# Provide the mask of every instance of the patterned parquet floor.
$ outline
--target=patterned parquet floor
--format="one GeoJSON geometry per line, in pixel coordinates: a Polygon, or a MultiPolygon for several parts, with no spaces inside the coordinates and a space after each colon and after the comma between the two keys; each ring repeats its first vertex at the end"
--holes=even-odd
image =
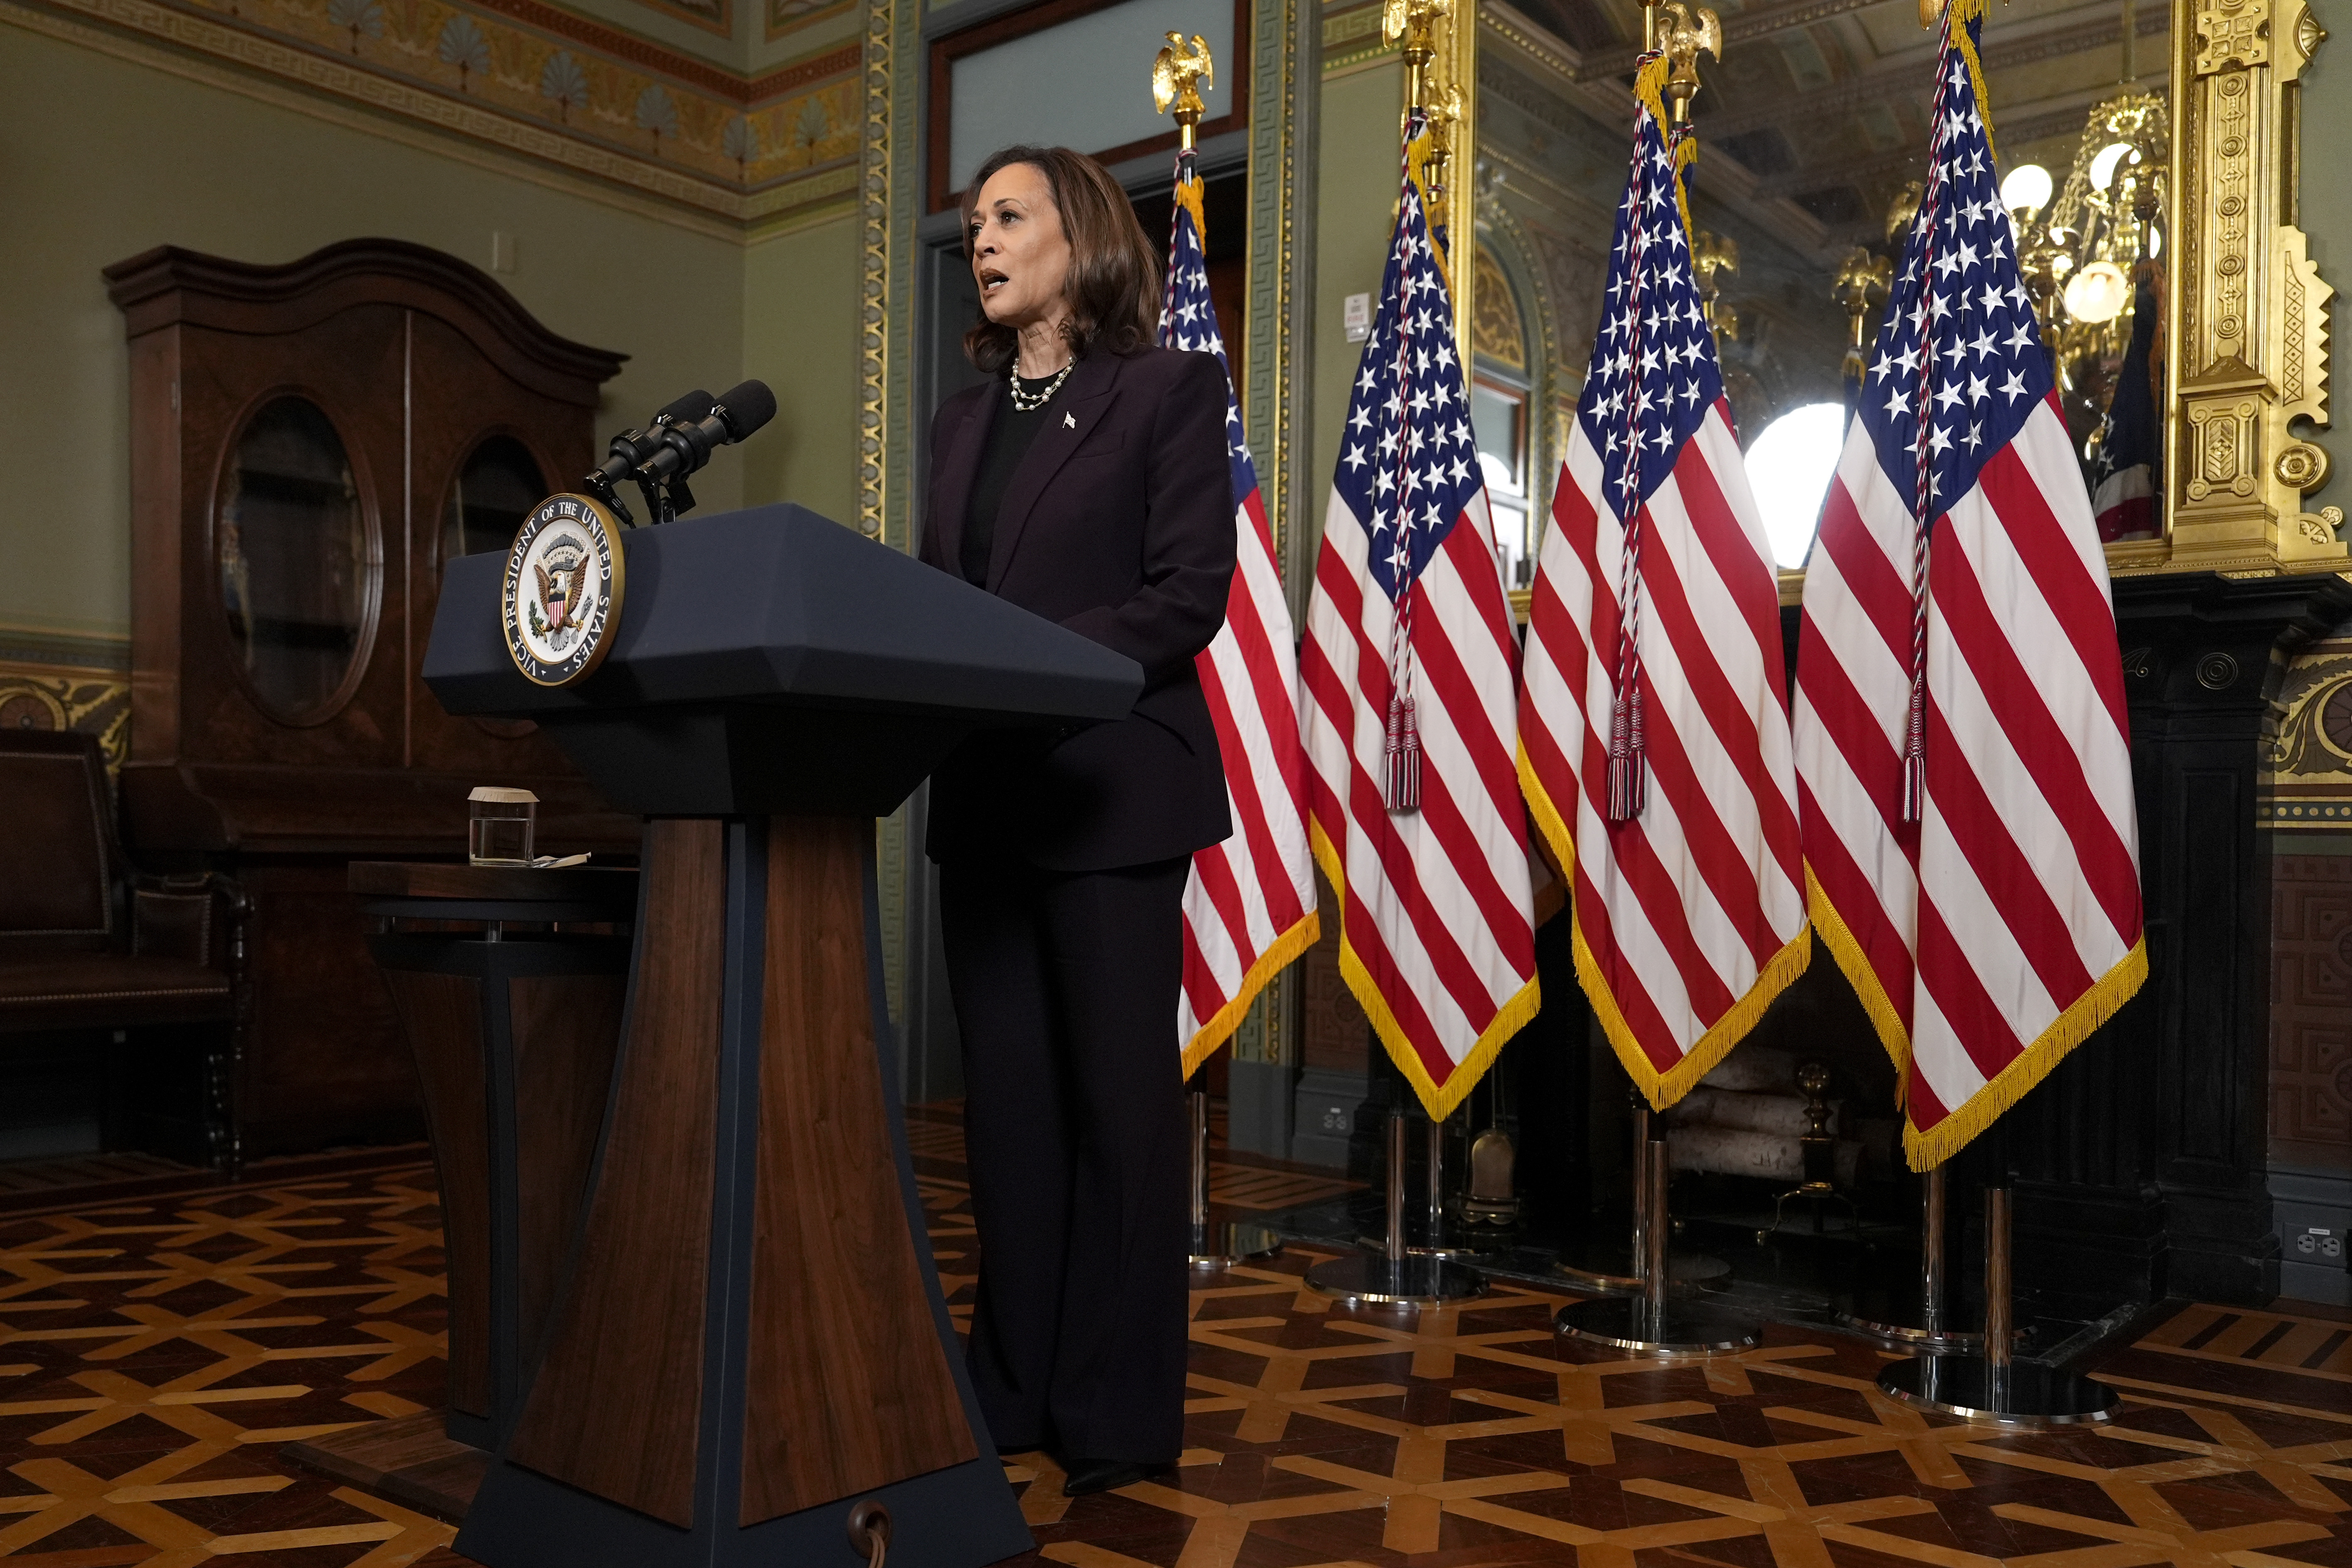
{"type": "MultiPolygon", "coordinates": [[[[2183,1307],[2098,1368],[2130,1396],[2126,1416],[2108,1427],[2028,1437],[1917,1416],[1879,1397],[1871,1381],[1884,1357],[1857,1341],[1779,1330],[1751,1354],[1671,1368],[1580,1351],[1549,1331],[1560,1295],[1508,1288],[1459,1309],[1423,1313],[1332,1311],[1297,1278],[1319,1253],[1297,1249],[1270,1266],[1237,1270],[1194,1291],[1189,1449],[1172,1476],[1071,1503],[1043,1455],[1007,1467],[1039,1548],[1019,1561],[1099,1568],[1334,1568],[1348,1563],[1462,1568],[1543,1563],[2127,1568],[2134,1564],[2352,1565],[2352,1324],[2318,1313],[2183,1307]]],[[[290,1466],[277,1452],[286,1441],[431,1406],[441,1383],[441,1254],[431,1170],[413,1165],[0,1220],[0,1555],[11,1568],[184,1568],[222,1558],[299,1568],[459,1568],[447,1526],[290,1466]]],[[[976,1259],[953,1113],[919,1108],[912,1130],[933,1245],[952,1305],[967,1312],[976,1259]]],[[[1328,1178],[1237,1166],[1219,1172],[1214,1191],[1235,1209],[1295,1202],[1328,1178]]]]}

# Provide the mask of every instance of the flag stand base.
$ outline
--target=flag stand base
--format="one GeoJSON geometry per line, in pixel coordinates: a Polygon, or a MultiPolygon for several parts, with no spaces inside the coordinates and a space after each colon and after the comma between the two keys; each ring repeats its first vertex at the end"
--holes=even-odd
{"type": "Polygon", "coordinates": [[[2112,1419],[2121,1401],[2115,1390],[2073,1370],[2016,1361],[1997,1371],[1982,1355],[1922,1355],[1896,1363],[1884,1369],[1876,1381],[1881,1391],[1900,1403],[1942,1415],[2025,1428],[2101,1423],[2112,1419]]]}
{"type": "Polygon", "coordinates": [[[1755,1348],[1760,1343],[1760,1331],[1755,1322],[1670,1298],[1655,1308],[1646,1296],[1615,1296],[1571,1303],[1560,1309],[1555,1318],[1555,1330],[1570,1337],[1645,1355],[1664,1357],[1728,1353],[1755,1348]]]}
{"type": "MultiPolygon", "coordinates": [[[[1438,1257],[1411,1255],[1403,1245],[1405,1119],[1401,1108],[1391,1113],[1387,1189],[1387,1237],[1381,1249],[1326,1260],[1310,1268],[1304,1278],[1307,1288],[1347,1304],[1433,1306],[1483,1295],[1486,1282],[1475,1271],[1438,1257]]],[[[1433,1166],[1430,1187],[1434,1225],[1439,1182],[1433,1166]]],[[[1432,1155],[1437,1149],[1437,1124],[1433,1124],[1432,1155]]]]}
{"type": "Polygon", "coordinates": [[[1310,1289],[1347,1304],[1434,1306],[1483,1295],[1487,1286],[1475,1271],[1439,1260],[1408,1256],[1397,1259],[1368,1252],[1327,1260],[1309,1269],[1305,1280],[1310,1289]]]}
{"type": "Polygon", "coordinates": [[[1194,1089],[1190,1095],[1192,1127],[1190,1264],[1193,1270],[1211,1270],[1270,1258],[1281,1252],[1280,1237],[1266,1227],[1250,1222],[1212,1223],[1208,1217],[1208,1145],[1210,1134],[1208,1099],[1205,1090],[1194,1089]]]}
{"type": "MultiPolygon", "coordinates": [[[[1630,1247],[1622,1251],[1604,1245],[1585,1249],[1574,1258],[1563,1257],[1554,1262],[1551,1271],[1579,1290],[1591,1293],[1631,1293],[1642,1290],[1653,1208],[1648,1159],[1652,1137],[1652,1112],[1639,1090],[1629,1085],[1633,1132],[1632,1230],[1630,1247]]],[[[1664,1253],[1665,1281],[1670,1287],[1712,1291],[1722,1289],[1732,1272],[1727,1261],[1708,1254],[1669,1249],[1664,1253]]],[[[1664,1240],[1672,1242],[1671,1217],[1664,1220],[1664,1240]]],[[[1667,1205],[1661,1197],[1654,1212],[1665,1216],[1667,1205]]]]}
{"type": "Polygon", "coordinates": [[[1193,1228],[1188,1262],[1198,1270],[1215,1270],[1236,1265],[1264,1261],[1281,1254],[1283,1244],[1280,1236],[1265,1226],[1249,1222],[1227,1222],[1193,1228]]]}
{"type": "Polygon", "coordinates": [[[1565,1306],[1555,1315],[1555,1331],[1574,1338],[1653,1357],[1699,1355],[1748,1350],[1760,1344],[1760,1325],[1749,1318],[1699,1304],[1668,1291],[1670,1273],[1665,1243],[1671,1226],[1668,1211],[1669,1154],[1664,1139],[1648,1139],[1646,1124],[1636,1127],[1645,1136],[1637,1146],[1642,1161],[1641,1179],[1636,1186],[1643,1243],[1636,1254],[1641,1268],[1640,1294],[1588,1300],[1565,1306]]]}
{"type": "Polygon", "coordinates": [[[1878,1375],[1877,1386],[1891,1398],[1912,1406],[1965,1419],[2028,1429],[2105,1422],[2116,1415],[2122,1399],[2114,1389],[2070,1369],[2013,1360],[2012,1352],[2009,1188],[2000,1185],[1986,1191],[1986,1318],[1982,1354],[1915,1357],[1888,1365],[1878,1375]]]}
{"type": "Polygon", "coordinates": [[[1925,1174],[1922,1186],[1922,1267],[1916,1314],[1904,1312],[1901,1321],[1876,1319],[1851,1310],[1840,1310],[1833,1318],[1840,1325],[1888,1343],[1924,1350],[1972,1350],[1982,1346],[1982,1333],[1959,1330],[1949,1320],[1945,1304],[1947,1290],[1945,1260],[1945,1168],[1939,1165],[1925,1174]]]}
{"type": "MultiPolygon", "coordinates": [[[[1596,1246],[1572,1260],[1564,1258],[1553,1262],[1550,1272],[1572,1287],[1591,1293],[1626,1294],[1639,1291],[1643,1284],[1626,1250],[1596,1246]]],[[[1702,1253],[1670,1251],[1666,1260],[1666,1278],[1670,1289],[1711,1291],[1722,1290],[1732,1275],[1729,1264],[1718,1257],[1702,1253]]]]}
{"type": "MultiPolygon", "coordinates": [[[[1424,1242],[1404,1247],[1406,1257],[1452,1262],[1470,1262],[1488,1250],[1449,1235],[1445,1218],[1443,1190],[1444,1123],[1433,1119],[1428,1124],[1427,1145],[1427,1185],[1424,1242]]],[[[1360,1238],[1359,1245],[1373,1250],[1386,1251],[1386,1238],[1360,1238]]]]}

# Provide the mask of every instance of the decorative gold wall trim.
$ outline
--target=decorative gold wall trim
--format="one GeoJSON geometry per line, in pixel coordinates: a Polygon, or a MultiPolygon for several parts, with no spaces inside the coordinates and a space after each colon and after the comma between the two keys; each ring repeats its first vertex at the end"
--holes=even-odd
{"type": "Polygon", "coordinates": [[[2295,420],[2327,425],[2327,321],[2333,288],[2320,277],[2296,218],[2291,175],[2298,171],[2296,98],[2300,70],[2324,37],[2305,0],[2178,0],[2173,31],[2172,253],[2166,471],[2170,528],[2160,564],[2145,549],[2110,570],[2342,569],[2348,559],[2337,508],[2306,511],[2304,497],[2328,478],[2324,453],[2290,429],[2295,420]]]}
{"type": "Polygon", "coordinates": [[[2291,660],[2281,678],[2275,731],[2267,743],[2256,790],[2256,824],[2285,831],[2352,832],[2352,638],[2329,638],[2305,646],[2291,660]]]}
{"type": "Polygon", "coordinates": [[[130,646],[127,639],[55,632],[45,629],[0,625],[0,729],[81,730],[97,736],[110,771],[119,769],[127,753],[130,711],[130,646]]]}
{"type": "MultiPolygon", "coordinates": [[[[912,312],[916,205],[921,173],[921,144],[919,136],[921,0],[866,0],[863,63],[859,382],[858,528],[866,536],[904,551],[913,548],[912,312]]],[[[885,989],[891,1016],[903,1027],[908,1019],[908,951],[914,925],[908,905],[908,869],[913,853],[908,807],[904,804],[877,824],[877,895],[885,989]]]]}
{"type": "Polygon", "coordinates": [[[388,35],[387,8],[370,0],[328,16],[326,0],[295,0],[268,13],[286,25],[268,28],[248,15],[214,11],[206,0],[0,0],[0,22],[316,117],[705,232],[731,236],[796,208],[843,195],[856,185],[854,63],[845,55],[833,79],[820,79],[805,63],[754,80],[615,36],[627,48],[600,55],[568,28],[562,37],[507,13],[554,11],[517,0],[415,0],[391,7],[407,30],[388,35]],[[777,83],[793,84],[783,95],[745,110],[746,99],[777,83]]]}
{"type": "Polygon", "coordinates": [[[1344,10],[1326,11],[1321,17],[1321,73],[1327,78],[1349,73],[1397,53],[1396,47],[1384,41],[1381,32],[1382,5],[1377,0],[1344,10]]]}
{"type": "Polygon", "coordinates": [[[891,122],[894,0],[868,0],[863,68],[865,96],[862,196],[863,233],[860,291],[860,399],[858,463],[859,485],[858,528],[867,538],[882,538],[887,493],[885,449],[892,182],[893,178],[891,122]]]}

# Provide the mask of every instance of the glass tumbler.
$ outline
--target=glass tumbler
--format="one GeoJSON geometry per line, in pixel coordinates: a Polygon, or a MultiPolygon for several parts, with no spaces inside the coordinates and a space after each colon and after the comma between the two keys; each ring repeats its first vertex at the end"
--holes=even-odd
{"type": "Polygon", "coordinates": [[[478,866],[527,866],[532,863],[536,795],[529,789],[479,786],[469,792],[469,863],[478,866]]]}

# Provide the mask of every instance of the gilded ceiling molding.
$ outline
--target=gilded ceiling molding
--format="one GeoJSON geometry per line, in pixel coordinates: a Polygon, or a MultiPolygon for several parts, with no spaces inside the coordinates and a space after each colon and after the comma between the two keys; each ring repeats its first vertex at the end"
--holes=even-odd
{"type": "Polygon", "coordinates": [[[2304,0],[2182,0],[2192,19],[2173,37],[2172,228],[2176,263],[2168,310],[2167,474],[2171,526],[2166,541],[2110,551],[2118,569],[2345,569],[2348,551],[2337,534],[2341,510],[2306,511],[2304,497],[2327,482],[2329,464],[2323,449],[2296,436],[2292,421],[2327,424],[2327,305],[2335,290],[2319,277],[2294,211],[2299,72],[2325,37],[2304,0]]]}
{"type": "Polygon", "coordinates": [[[673,208],[718,218],[733,234],[854,190],[860,141],[856,50],[846,49],[757,78],[737,76],[557,12],[535,0],[280,0],[265,9],[222,0],[0,0],[0,16],[31,29],[309,111],[319,98],[362,112],[352,120],[381,135],[385,120],[433,132],[427,145],[447,152],[450,139],[520,160],[673,208]],[[292,93],[257,92],[231,77],[260,78],[292,93]],[[751,98],[781,83],[792,85],[762,102],[751,98]]]}

